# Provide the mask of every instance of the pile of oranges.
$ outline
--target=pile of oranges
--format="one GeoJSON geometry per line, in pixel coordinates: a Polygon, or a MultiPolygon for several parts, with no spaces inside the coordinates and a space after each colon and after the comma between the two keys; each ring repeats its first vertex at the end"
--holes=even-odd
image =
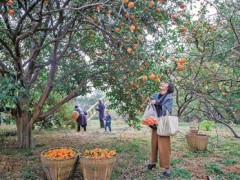
{"type": "Polygon", "coordinates": [[[106,149],[96,148],[95,149],[89,150],[87,149],[82,152],[81,155],[85,157],[94,158],[110,158],[116,155],[116,151],[114,150],[109,150],[105,148],[106,149]]]}
{"type": "Polygon", "coordinates": [[[157,118],[153,116],[151,116],[147,117],[147,118],[142,120],[142,124],[145,125],[149,126],[150,125],[154,125],[158,124],[157,118]]]}
{"type": "Polygon", "coordinates": [[[43,156],[47,157],[51,159],[68,159],[76,156],[78,153],[77,151],[71,148],[58,148],[54,149],[50,149],[46,151],[43,152],[43,156]]]}
{"type": "Polygon", "coordinates": [[[188,61],[184,58],[179,58],[181,59],[176,59],[174,60],[177,65],[177,69],[180,71],[182,71],[184,68],[184,64],[188,61]]]}

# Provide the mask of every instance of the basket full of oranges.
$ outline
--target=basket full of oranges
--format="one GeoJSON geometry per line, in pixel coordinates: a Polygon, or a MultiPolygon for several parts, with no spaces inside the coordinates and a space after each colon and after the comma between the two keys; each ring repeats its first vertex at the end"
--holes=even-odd
{"type": "Polygon", "coordinates": [[[80,161],[81,167],[83,174],[85,180],[91,179],[102,180],[109,180],[111,177],[113,167],[117,159],[116,156],[116,151],[107,149],[96,148],[89,150],[87,149],[81,152],[80,157],[80,161]]]}
{"type": "Polygon", "coordinates": [[[67,179],[72,178],[74,172],[76,168],[78,160],[78,152],[76,149],[69,147],[61,147],[57,148],[51,148],[46,150],[41,153],[41,160],[43,169],[48,180],[55,179],[67,179]]]}

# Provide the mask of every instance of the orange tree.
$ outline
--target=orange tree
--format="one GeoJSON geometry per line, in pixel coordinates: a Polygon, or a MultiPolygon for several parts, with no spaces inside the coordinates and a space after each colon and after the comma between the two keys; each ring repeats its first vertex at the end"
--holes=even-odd
{"type": "Polygon", "coordinates": [[[65,103],[79,95],[83,95],[91,91],[91,87],[108,90],[112,106],[119,109],[119,113],[128,114],[130,125],[136,125],[136,111],[143,108],[143,104],[147,97],[156,90],[158,81],[162,78],[166,79],[169,66],[165,61],[169,56],[171,48],[175,43],[178,47],[177,39],[174,27],[189,18],[185,11],[185,5],[180,1],[170,1],[160,0],[148,1],[108,0],[104,1],[56,0],[52,1],[44,0],[29,1],[25,0],[5,0],[0,2],[0,45],[1,55],[0,68],[1,84],[0,109],[11,113],[15,117],[18,135],[19,147],[24,148],[33,147],[32,128],[35,123],[46,119],[65,103]],[[55,95],[62,98],[59,101],[52,103],[51,99],[55,95]],[[151,35],[156,41],[147,40],[146,35],[151,35]],[[149,69],[151,65],[155,69],[149,69]]]}
{"type": "MultiPolygon", "coordinates": [[[[240,38],[239,29],[240,25],[239,10],[234,3],[230,3],[224,4],[220,2],[216,2],[213,4],[205,0],[201,5],[199,12],[199,19],[183,24],[179,25],[179,37],[184,49],[180,56],[183,54],[187,59],[185,65],[182,66],[183,71],[175,71],[171,74],[175,77],[176,87],[176,102],[178,114],[180,117],[191,118],[197,113],[200,119],[204,118],[211,119],[226,125],[231,129],[236,138],[240,136],[229,126],[230,121],[239,125],[240,122],[238,113],[240,109],[239,102],[240,90],[239,68],[240,38]],[[210,15],[207,11],[210,7],[215,13],[210,15]]],[[[181,64],[180,59],[175,59],[175,63],[179,65],[181,64]]]]}

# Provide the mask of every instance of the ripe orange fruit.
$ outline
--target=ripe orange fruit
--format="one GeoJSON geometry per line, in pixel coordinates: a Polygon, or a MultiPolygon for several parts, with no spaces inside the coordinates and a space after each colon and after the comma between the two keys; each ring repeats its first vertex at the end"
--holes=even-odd
{"type": "Polygon", "coordinates": [[[184,58],[182,58],[178,61],[182,64],[186,63],[186,59],[184,58]]]}
{"type": "Polygon", "coordinates": [[[139,44],[133,44],[132,47],[133,50],[137,50],[136,49],[138,45],[139,44]]]}
{"type": "Polygon", "coordinates": [[[136,30],[135,29],[135,26],[133,25],[131,25],[129,29],[132,31],[136,30]]]}
{"type": "Polygon", "coordinates": [[[9,9],[9,14],[12,15],[14,15],[15,11],[11,9],[10,11],[9,9]]]}
{"type": "Polygon", "coordinates": [[[182,70],[184,69],[184,66],[180,64],[178,64],[177,67],[177,69],[181,71],[182,70]]]}
{"type": "Polygon", "coordinates": [[[112,12],[112,10],[108,10],[108,13],[111,14],[112,12]]]}
{"type": "Polygon", "coordinates": [[[143,62],[143,64],[146,68],[148,65],[148,63],[147,62],[143,62]]]}
{"type": "Polygon", "coordinates": [[[128,2],[128,0],[123,0],[123,1],[126,5],[128,2]]]}
{"type": "Polygon", "coordinates": [[[143,75],[145,76],[142,76],[142,80],[144,83],[147,79],[147,76],[143,75]]]}
{"type": "Polygon", "coordinates": [[[8,2],[9,6],[12,6],[13,2],[14,1],[10,0],[8,2]]]}
{"type": "Polygon", "coordinates": [[[129,46],[129,48],[127,48],[127,52],[130,53],[132,52],[132,50],[129,46]]]}
{"type": "Polygon", "coordinates": [[[156,9],[159,14],[161,11],[161,10],[162,9],[158,8],[156,9]]]}
{"type": "Polygon", "coordinates": [[[187,30],[187,28],[180,28],[178,29],[182,32],[186,32],[187,30]]]}
{"type": "Polygon", "coordinates": [[[150,1],[149,4],[150,7],[154,6],[154,1],[150,1]]]}
{"type": "Polygon", "coordinates": [[[224,92],[223,91],[222,96],[226,96],[226,93],[224,92]]]}
{"type": "Polygon", "coordinates": [[[149,79],[154,80],[155,79],[155,75],[154,74],[150,74],[152,75],[149,75],[149,79]]]}
{"type": "Polygon", "coordinates": [[[131,15],[130,19],[133,20],[135,19],[135,16],[133,15],[131,15]]]}
{"type": "Polygon", "coordinates": [[[184,9],[185,5],[183,4],[181,4],[180,7],[182,9],[184,9]]]}
{"type": "Polygon", "coordinates": [[[160,60],[165,61],[166,60],[165,56],[162,56],[160,59],[160,60]]]}
{"type": "Polygon", "coordinates": [[[120,28],[116,27],[115,30],[117,32],[121,31],[120,30],[120,28]]]}
{"type": "Polygon", "coordinates": [[[129,2],[128,5],[129,10],[130,9],[134,7],[134,2],[129,2]]]}

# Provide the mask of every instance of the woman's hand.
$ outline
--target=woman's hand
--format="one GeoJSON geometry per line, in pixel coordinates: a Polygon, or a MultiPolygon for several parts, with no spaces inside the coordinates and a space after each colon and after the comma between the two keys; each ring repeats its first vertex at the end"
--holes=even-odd
{"type": "Polygon", "coordinates": [[[151,104],[154,104],[152,105],[156,104],[156,100],[151,100],[151,104]]]}
{"type": "Polygon", "coordinates": [[[157,130],[157,126],[155,125],[150,125],[149,127],[153,129],[153,130],[157,130]]]}

